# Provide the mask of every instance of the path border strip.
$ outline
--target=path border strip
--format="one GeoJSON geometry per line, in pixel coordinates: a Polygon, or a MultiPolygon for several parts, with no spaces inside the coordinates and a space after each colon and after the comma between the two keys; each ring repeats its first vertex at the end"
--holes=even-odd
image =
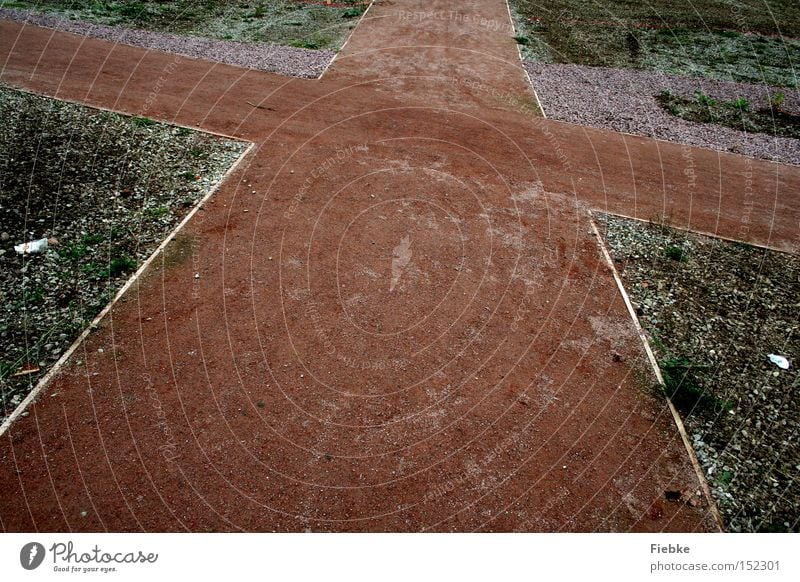
{"type": "MultiPolygon", "coordinates": [[[[188,128],[203,133],[207,133],[248,144],[246,148],[212,188],[199,200],[192,207],[185,217],[170,231],[159,245],[117,292],[113,298],[90,323],[41,379],[27,396],[3,422],[0,426],[0,437],[3,437],[12,425],[45,390],[51,381],[59,372],[92,331],[96,330],[99,324],[117,303],[140,278],[186,225],[205,204],[226,182],[232,173],[238,169],[257,144],[246,140],[209,132],[205,132],[196,128],[188,128]]],[[[158,122],[179,127],[186,127],[175,124],[158,122]]],[[[96,107],[105,111],[114,111],[96,107]]],[[[81,104],[86,107],[92,107],[85,104],[81,104]]]]}
{"type": "MultiPolygon", "coordinates": [[[[604,240],[596,224],[594,217],[594,211],[588,211],[590,224],[605,261],[614,278],[616,283],[638,335],[642,342],[649,362],[660,386],[665,387],[665,383],[645,331],[640,322],[627,292],[605,244],[604,240]]],[[[679,414],[670,399],[665,398],[684,445],[687,451],[704,495],[708,503],[709,509],[720,532],[725,532],[725,526],[718,507],[713,497],[704,472],[700,464],[682,420],[679,414]]]]}
{"type": "MultiPolygon", "coordinates": [[[[778,248],[761,243],[751,242],[747,240],[734,238],[718,234],[668,224],[664,224],[666,227],[683,232],[720,240],[727,242],[744,244],[765,250],[791,255],[797,255],[796,251],[787,250],[778,248]]],[[[596,209],[592,212],[597,212],[625,219],[657,226],[661,224],[648,219],[640,218],[605,210],[596,209]]]]}
{"type": "MultiPolygon", "coordinates": [[[[162,118],[148,116],[122,109],[114,109],[74,99],[60,97],[40,91],[32,90],[26,87],[22,87],[0,80],[0,87],[5,87],[11,90],[17,91],[44,98],[51,99],[87,108],[123,116],[128,117],[143,117],[151,120],[163,125],[167,125],[216,136],[221,138],[253,145],[256,143],[243,138],[196,126],[183,124],[174,120],[166,121],[162,118]]],[[[227,172],[223,177],[227,177],[227,172]]]]}
{"type": "MultiPolygon", "coordinates": [[[[547,117],[541,102],[537,93],[530,75],[524,65],[524,61],[521,50],[518,43],[515,43],[521,67],[527,79],[529,87],[535,98],[541,114],[542,118],[547,119],[547,117]]],[[[516,28],[510,6],[510,0],[505,0],[507,8],[510,23],[515,35],[519,32],[516,28]]]]}
{"type": "Polygon", "coordinates": [[[339,56],[340,53],[343,52],[352,37],[356,32],[363,21],[366,18],[367,14],[374,4],[376,0],[371,0],[367,8],[363,13],[343,44],[336,52],[333,58],[330,60],[321,73],[315,80],[322,80],[323,77],[332,66],[339,56]]]}

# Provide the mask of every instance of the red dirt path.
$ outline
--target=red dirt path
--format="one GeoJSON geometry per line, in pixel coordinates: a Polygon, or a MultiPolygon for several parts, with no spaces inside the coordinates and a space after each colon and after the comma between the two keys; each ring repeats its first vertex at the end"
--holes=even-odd
{"type": "Polygon", "coordinates": [[[797,246],[799,168],[541,120],[524,107],[532,98],[509,31],[479,20],[509,24],[504,1],[458,2],[408,0],[375,4],[323,80],[299,80],[156,53],[7,22],[0,23],[1,81],[36,92],[197,127],[253,141],[258,146],[187,227],[164,261],[148,272],[83,344],[35,403],[0,439],[0,526],[5,531],[305,531],[707,531],[715,528],[709,508],[665,501],[665,490],[697,491],[700,487],[665,401],[655,395],[641,345],[590,229],[588,209],[597,208],[647,218],[669,213],[674,224],[794,251],[797,246]],[[433,10],[445,12],[421,20],[407,14],[433,10]],[[159,83],[173,61],[178,67],[159,83]]]}

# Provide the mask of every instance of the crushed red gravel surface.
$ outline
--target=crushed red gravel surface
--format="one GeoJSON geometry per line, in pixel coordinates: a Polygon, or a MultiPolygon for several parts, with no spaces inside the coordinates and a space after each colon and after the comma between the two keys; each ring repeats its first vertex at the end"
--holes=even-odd
{"type": "MultiPolygon", "coordinates": [[[[665,399],[653,393],[641,342],[591,229],[588,208],[611,206],[642,213],[686,209],[683,147],[546,120],[511,108],[497,94],[532,98],[511,36],[484,22],[509,22],[505,1],[463,3],[464,18],[449,18],[452,1],[377,2],[322,81],[300,80],[183,58],[151,105],[152,116],[255,141],[252,153],[185,229],[198,243],[191,255],[147,273],[92,334],[37,401],[0,438],[0,514],[4,530],[139,531],[715,531],[718,525],[665,399]],[[403,14],[434,10],[431,18],[409,19],[403,14]]],[[[136,111],[142,107],[170,56],[2,21],[3,80],[51,95],[136,111]]],[[[796,243],[798,169],[690,148],[696,188],[690,215],[694,227],[735,233],[740,226],[741,178],[748,170],[754,210],[747,237],[787,247],[796,243]]]]}

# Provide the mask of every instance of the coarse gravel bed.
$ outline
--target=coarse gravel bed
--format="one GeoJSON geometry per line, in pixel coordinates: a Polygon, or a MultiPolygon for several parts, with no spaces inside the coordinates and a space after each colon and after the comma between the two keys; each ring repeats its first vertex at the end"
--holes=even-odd
{"type": "Polygon", "coordinates": [[[682,417],[728,530],[739,532],[800,530],[800,433],[800,375],[796,366],[800,361],[800,257],[633,220],[607,215],[596,215],[605,239],[664,375],[668,393],[682,417]],[[769,361],[769,354],[782,355],[791,362],[787,371],[769,361]]]}
{"type": "Polygon", "coordinates": [[[50,99],[0,86],[0,211],[0,423],[7,417],[182,218],[224,175],[246,149],[247,144],[199,132],[50,99]],[[21,255],[14,250],[16,244],[47,238],[58,241],[43,253],[21,255]]]}
{"type": "Polygon", "coordinates": [[[318,78],[337,54],[331,50],[315,50],[261,42],[255,43],[204,38],[100,24],[37,13],[25,10],[0,8],[0,19],[7,19],[28,24],[129,45],[242,67],[297,77],[318,78]]]}
{"type": "Polygon", "coordinates": [[[771,94],[781,92],[786,96],[781,109],[787,113],[800,114],[800,90],[704,79],[642,70],[620,69],[563,64],[547,64],[529,61],[524,64],[548,118],[578,124],[708,148],[791,164],[800,165],[800,140],[757,133],[750,133],[714,124],[688,122],[666,112],[655,99],[664,88],[681,97],[691,98],[697,90],[719,101],[731,101],[741,97],[748,99],[752,108],[769,107],[771,94]]]}

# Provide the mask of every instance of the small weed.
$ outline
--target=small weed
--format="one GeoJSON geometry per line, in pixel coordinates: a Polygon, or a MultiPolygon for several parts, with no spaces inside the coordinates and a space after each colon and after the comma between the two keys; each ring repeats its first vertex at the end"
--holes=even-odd
{"type": "Polygon", "coordinates": [[[657,352],[664,353],[668,352],[667,348],[664,343],[661,339],[656,329],[650,330],[650,340],[652,344],[656,349],[657,352]]]}
{"type": "Polygon", "coordinates": [[[136,261],[126,256],[119,257],[112,259],[106,269],[100,272],[100,278],[114,278],[124,273],[135,269],[137,265],[136,261]]]}
{"type": "Polygon", "coordinates": [[[697,379],[697,371],[708,367],[694,364],[685,358],[673,358],[662,361],[659,365],[664,382],[664,391],[677,409],[685,415],[693,414],[698,407],[706,407],[716,411],[730,411],[734,406],[728,401],[722,400],[710,393],[700,386],[697,379]]]}
{"type": "Polygon", "coordinates": [[[677,408],[688,415],[700,404],[704,397],[704,390],[696,382],[690,362],[682,357],[663,361],[659,365],[664,381],[666,394],[677,408]]]}
{"type": "Polygon", "coordinates": [[[194,181],[196,178],[196,174],[193,172],[189,171],[185,171],[180,174],[180,177],[188,181],[194,181]]]}
{"type": "Polygon", "coordinates": [[[641,54],[641,42],[638,36],[632,31],[628,31],[626,34],[626,44],[628,49],[630,62],[637,63],[641,54]]]}
{"type": "Polygon", "coordinates": [[[99,278],[99,274],[103,269],[102,265],[92,262],[89,263],[82,266],[82,270],[85,274],[91,278],[99,278]]]}
{"type": "Polygon", "coordinates": [[[169,213],[169,207],[165,206],[157,206],[159,207],[147,208],[144,212],[145,216],[149,218],[156,219],[161,218],[165,216],[169,213]]]}
{"type": "Polygon", "coordinates": [[[352,9],[348,9],[343,12],[342,17],[347,19],[359,17],[361,14],[361,10],[354,8],[350,8],[352,9]]]}
{"type": "Polygon", "coordinates": [[[122,227],[114,226],[116,227],[112,227],[109,233],[109,240],[118,240],[127,236],[132,233],[130,231],[122,227]]]}
{"type": "Polygon", "coordinates": [[[115,9],[121,16],[132,19],[146,19],[149,15],[147,8],[142,2],[133,2],[120,5],[119,7],[115,7],[115,9]]]}
{"type": "Polygon", "coordinates": [[[93,319],[110,301],[113,297],[113,293],[110,291],[105,291],[93,302],[87,305],[85,311],[86,319],[89,320],[93,319]]]}
{"type": "Polygon", "coordinates": [[[771,106],[776,110],[780,110],[784,102],[785,98],[785,94],[782,92],[777,92],[772,95],[770,101],[771,106]]]}
{"type": "Polygon", "coordinates": [[[131,122],[134,127],[145,127],[155,125],[157,122],[149,118],[145,117],[136,116],[131,119],[131,122]]]}
{"type": "Polygon", "coordinates": [[[749,101],[744,98],[738,98],[729,104],[735,109],[740,111],[745,112],[749,111],[750,105],[749,101]]]}
{"type": "Polygon", "coordinates": [[[6,378],[12,374],[18,369],[18,365],[16,362],[12,362],[0,361],[0,379],[6,378]]]}
{"type": "Polygon", "coordinates": [[[686,262],[687,258],[686,257],[685,249],[681,246],[675,245],[670,245],[664,250],[664,254],[667,258],[677,262],[686,262]]]}
{"type": "Polygon", "coordinates": [[[45,293],[44,289],[40,287],[37,287],[30,292],[27,297],[27,302],[30,304],[34,304],[39,303],[43,300],[45,293]]]}
{"type": "Polygon", "coordinates": [[[57,251],[61,257],[76,260],[78,260],[84,257],[88,254],[88,247],[84,244],[70,244],[72,245],[67,245],[57,251]]]}
{"type": "Polygon", "coordinates": [[[81,237],[80,242],[66,245],[58,250],[58,253],[61,257],[76,260],[80,260],[89,254],[89,247],[102,243],[105,239],[104,235],[94,234],[88,234],[81,237]]]}
{"type": "MultiPolygon", "coordinates": [[[[135,269],[137,265],[136,261],[126,256],[120,256],[112,259],[108,264],[104,265],[92,262],[84,265],[82,269],[88,277],[98,280],[114,278],[124,273],[135,269]]],[[[102,297],[99,301],[101,307],[108,301],[102,297]]]]}
{"type": "Polygon", "coordinates": [[[699,104],[710,108],[716,106],[716,100],[701,92],[696,92],[694,96],[695,96],[695,101],[699,104]]]}
{"type": "Polygon", "coordinates": [[[717,480],[718,483],[726,488],[732,482],[734,475],[733,471],[724,470],[720,474],[717,480]]]}
{"type": "Polygon", "coordinates": [[[289,42],[290,46],[297,48],[303,48],[315,50],[319,49],[319,45],[315,41],[301,40],[294,39],[289,42]]]}
{"type": "Polygon", "coordinates": [[[528,37],[524,36],[514,36],[513,38],[517,43],[521,45],[526,46],[530,44],[530,40],[528,37]]]}
{"type": "Polygon", "coordinates": [[[101,243],[106,239],[102,235],[96,234],[87,234],[82,237],[81,242],[86,245],[95,245],[101,243]]]}

